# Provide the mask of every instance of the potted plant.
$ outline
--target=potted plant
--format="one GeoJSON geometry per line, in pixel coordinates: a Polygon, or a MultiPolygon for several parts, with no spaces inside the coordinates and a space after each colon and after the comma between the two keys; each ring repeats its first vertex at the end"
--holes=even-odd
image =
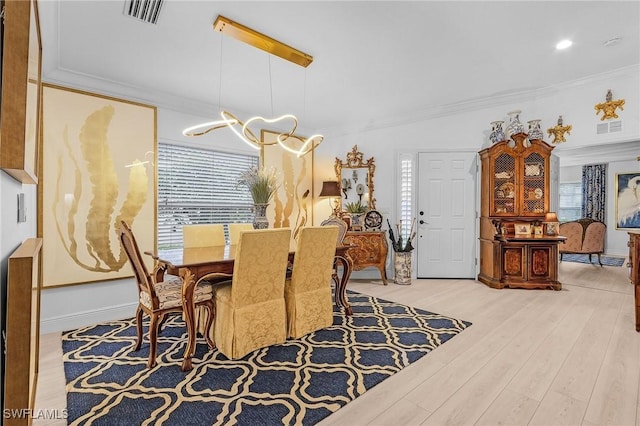
{"type": "Polygon", "coordinates": [[[241,174],[238,180],[238,186],[246,186],[250,191],[254,205],[254,218],[253,225],[255,229],[263,229],[268,228],[269,224],[266,215],[266,210],[278,187],[276,173],[274,167],[268,170],[254,166],[241,174]]]}
{"type": "Polygon", "coordinates": [[[359,200],[356,202],[350,202],[345,205],[345,209],[349,215],[351,219],[351,228],[354,230],[362,230],[363,226],[363,222],[362,217],[367,211],[367,206],[363,204],[359,200]]]}

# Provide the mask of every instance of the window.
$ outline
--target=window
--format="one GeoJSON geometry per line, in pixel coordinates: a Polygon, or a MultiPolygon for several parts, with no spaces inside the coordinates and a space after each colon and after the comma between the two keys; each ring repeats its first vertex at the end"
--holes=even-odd
{"type": "Polygon", "coordinates": [[[251,222],[253,218],[252,208],[253,204],[249,190],[244,187],[237,187],[237,181],[240,174],[252,166],[258,166],[259,162],[258,156],[220,152],[198,148],[159,143],[158,152],[158,248],[182,247],[182,224],[251,222]]]}
{"type": "Polygon", "coordinates": [[[581,206],[582,200],[582,184],[579,182],[573,182],[569,183],[559,183],[559,204],[558,215],[560,222],[572,221],[582,217],[582,210],[581,206]]]}
{"type": "Polygon", "coordinates": [[[413,156],[408,154],[400,156],[400,207],[399,218],[402,222],[401,233],[405,242],[409,235],[414,216],[413,205],[413,156]]]}

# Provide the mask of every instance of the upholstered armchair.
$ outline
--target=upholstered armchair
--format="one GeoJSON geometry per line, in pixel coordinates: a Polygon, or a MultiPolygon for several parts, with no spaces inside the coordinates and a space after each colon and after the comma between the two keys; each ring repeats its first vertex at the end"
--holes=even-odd
{"type": "Polygon", "coordinates": [[[241,234],[236,250],[232,284],[220,287],[215,293],[216,315],[214,326],[214,334],[217,347],[227,358],[234,359],[240,358],[252,351],[263,347],[284,342],[286,338],[286,312],[284,296],[284,285],[290,245],[291,231],[287,228],[246,231],[241,234]]]}
{"type": "Polygon", "coordinates": [[[230,239],[230,245],[237,245],[239,240],[240,232],[244,231],[253,230],[253,225],[250,223],[229,223],[228,228],[230,239]]]}
{"type": "Polygon", "coordinates": [[[336,246],[339,229],[335,226],[322,226],[318,227],[306,227],[301,229],[296,250],[291,278],[285,282],[285,297],[287,312],[287,319],[288,337],[297,338],[317,330],[331,326],[333,322],[333,306],[331,294],[331,284],[336,246]]]}
{"type": "Polygon", "coordinates": [[[220,224],[193,224],[189,225],[183,225],[183,247],[202,247],[218,245],[225,245],[224,225],[220,224]]]}
{"type": "MultiPolygon", "coordinates": [[[[150,345],[147,367],[151,368],[156,365],[157,338],[159,327],[166,314],[183,311],[181,299],[183,279],[177,276],[165,274],[163,282],[156,282],[156,274],[149,274],[132,231],[127,222],[121,221],[118,235],[121,244],[130,262],[136,279],[138,291],[138,304],[136,315],[137,342],[134,351],[140,350],[142,339],[142,326],[143,314],[150,315],[150,323],[148,332],[150,345]]],[[[211,329],[214,309],[212,287],[210,283],[201,281],[196,286],[194,292],[195,307],[204,308],[208,312],[205,330],[211,329]]],[[[210,338],[208,333],[204,333],[209,347],[213,348],[214,344],[210,338]]]]}

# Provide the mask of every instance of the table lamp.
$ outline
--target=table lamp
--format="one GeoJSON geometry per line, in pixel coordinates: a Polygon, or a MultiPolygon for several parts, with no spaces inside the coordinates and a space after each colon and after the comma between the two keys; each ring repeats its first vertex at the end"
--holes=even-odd
{"type": "Polygon", "coordinates": [[[555,236],[558,234],[558,230],[559,224],[557,214],[554,212],[546,212],[544,221],[545,229],[545,234],[549,236],[555,236]]]}
{"type": "Polygon", "coordinates": [[[338,199],[341,195],[339,186],[337,181],[324,181],[322,187],[319,197],[326,198],[324,197],[329,197],[332,208],[332,216],[338,216],[339,210],[339,203],[338,199]]]}

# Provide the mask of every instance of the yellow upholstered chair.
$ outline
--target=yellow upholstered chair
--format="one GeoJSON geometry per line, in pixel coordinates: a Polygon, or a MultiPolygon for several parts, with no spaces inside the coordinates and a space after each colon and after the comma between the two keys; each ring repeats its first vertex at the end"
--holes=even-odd
{"type": "Polygon", "coordinates": [[[337,226],[302,227],[299,237],[296,250],[291,278],[285,282],[285,298],[287,310],[288,337],[297,338],[314,331],[331,326],[333,322],[333,307],[331,295],[331,284],[336,245],[339,230],[337,226]]]}
{"type": "Polygon", "coordinates": [[[250,223],[229,223],[228,228],[230,240],[230,245],[237,245],[239,241],[240,232],[244,231],[253,230],[253,225],[250,223]]]}
{"type": "MultiPolygon", "coordinates": [[[[183,248],[189,248],[204,247],[218,245],[225,245],[224,224],[191,224],[189,225],[183,225],[183,248]]],[[[210,330],[212,335],[212,331],[207,325],[211,316],[206,314],[205,310],[197,307],[194,314],[195,318],[196,330],[209,338],[211,336],[205,331],[210,330]]],[[[210,283],[215,283],[231,279],[231,276],[227,274],[213,273],[202,278],[210,283]]]]}
{"type": "MultiPolygon", "coordinates": [[[[183,312],[181,293],[183,279],[177,276],[165,274],[163,282],[156,282],[155,274],[151,275],[146,268],[133,233],[127,222],[121,221],[118,236],[121,244],[130,262],[137,282],[139,301],[136,313],[137,342],[134,350],[139,350],[142,340],[142,324],[143,314],[150,315],[149,335],[150,347],[147,365],[150,369],[156,365],[156,352],[158,329],[165,315],[172,312],[183,312]]],[[[194,300],[197,308],[205,308],[208,312],[205,330],[209,330],[212,324],[214,307],[213,302],[213,293],[211,283],[200,281],[194,291],[194,300]]],[[[214,345],[208,333],[205,333],[208,345],[213,349],[214,345]]]]}
{"type": "Polygon", "coordinates": [[[218,288],[215,295],[216,315],[214,326],[215,341],[219,350],[230,359],[240,358],[252,351],[263,347],[284,342],[286,338],[286,313],[284,295],[284,285],[290,244],[291,232],[287,227],[277,229],[265,229],[242,232],[235,256],[232,284],[218,288]]]}
{"type": "Polygon", "coordinates": [[[189,225],[183,225],[183,245],[185,248],[194,247],[202,247],[218,245],[225,245],[224,225],[220,224],[193,224],[189,225]]]}

